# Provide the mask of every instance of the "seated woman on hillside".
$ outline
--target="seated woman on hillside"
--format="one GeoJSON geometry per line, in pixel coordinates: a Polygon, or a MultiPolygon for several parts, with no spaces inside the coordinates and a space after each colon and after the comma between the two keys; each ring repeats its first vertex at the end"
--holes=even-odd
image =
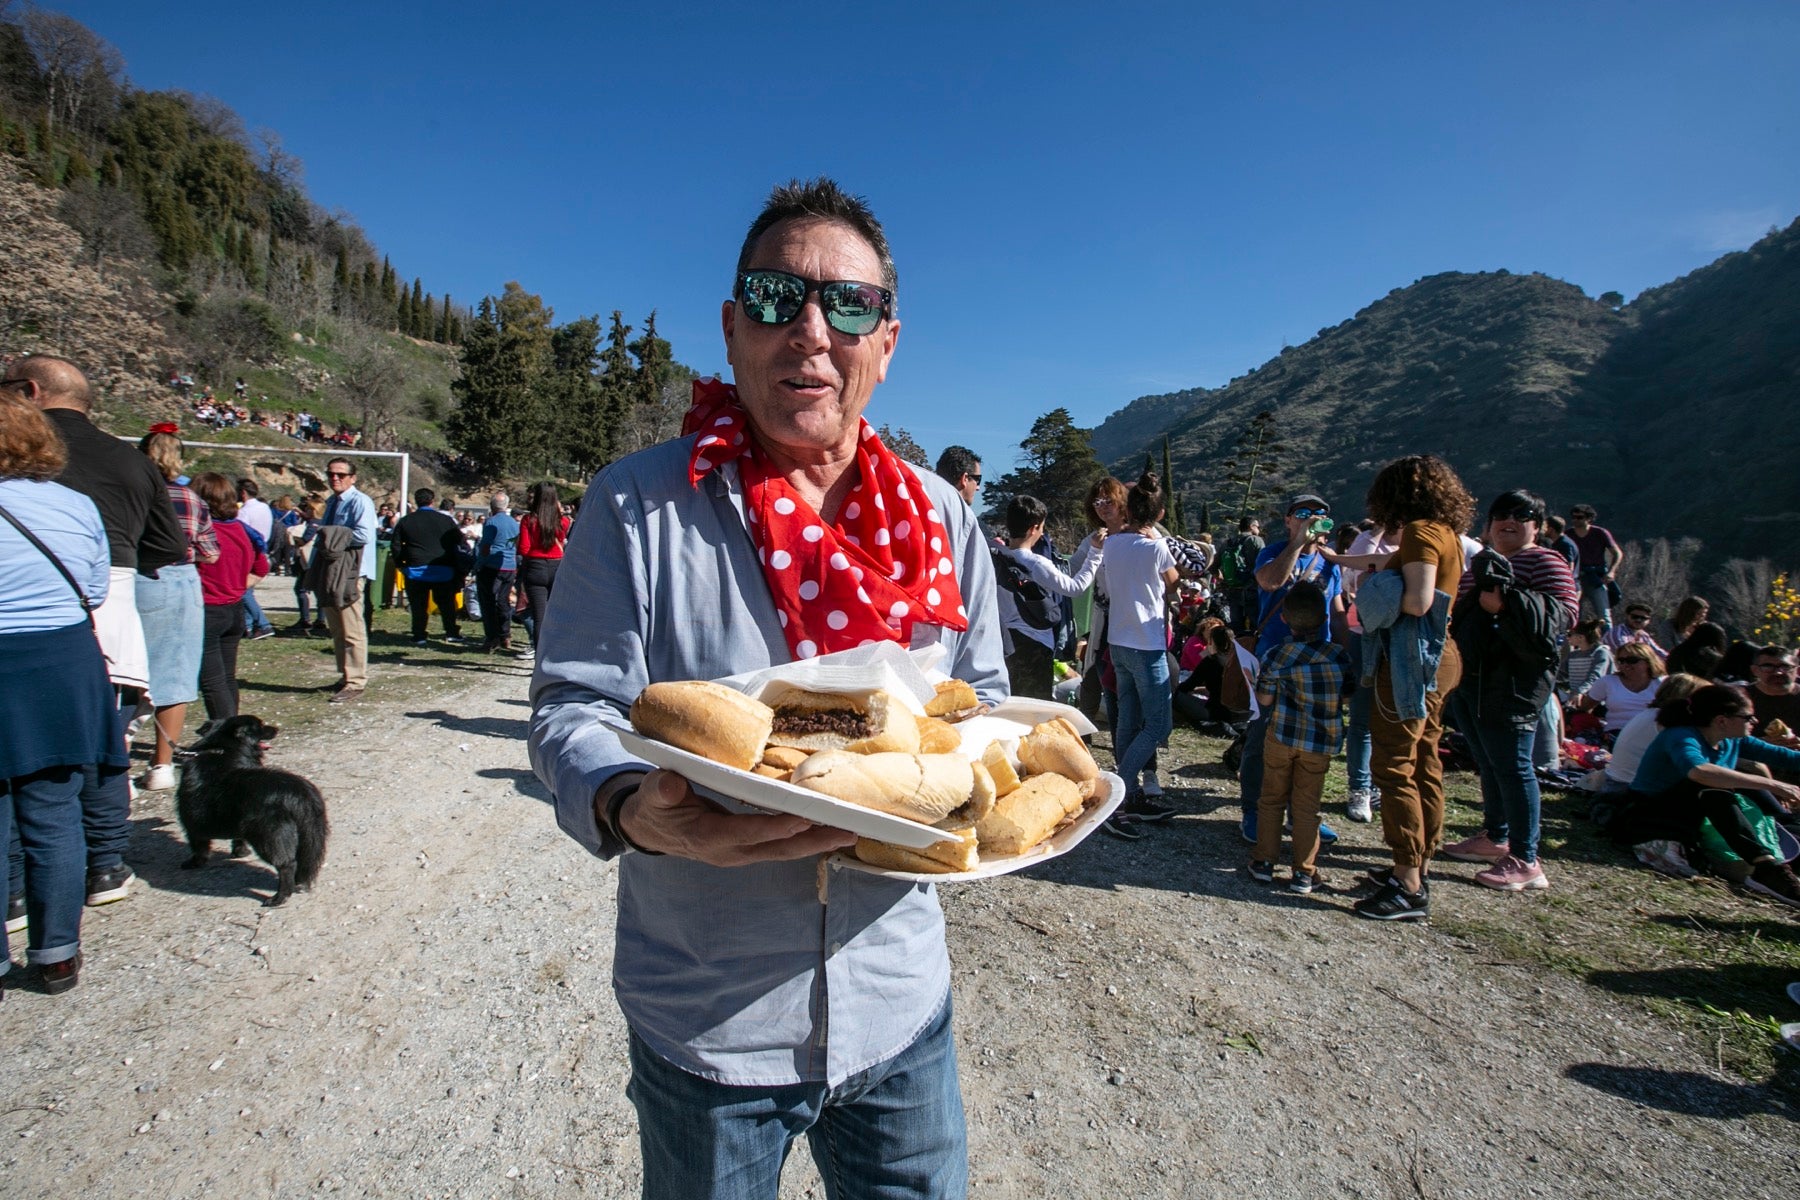
{"type": "Polygon", "coordinates": [[[1800,788],[1740,767],[1740,763],[1800,771],[1800,754],[1749,736],[1755,719],[1749,698],[1739,687],[1707,684],[1688,697],[1663,704],[1655,717],[1661,730],[1643,754],[1630,788],[1606,829],[1615,840],[1631,846],[1642,862],[1672,874],[1692,874],[1688,859],[1700,841],[1703,822],[1709,822],[1728,848],[1750,866],[1746,887],[1800,906],[1800,880],[1780,857],[1757,838],[1754,823],[1738,802],[1741,795],[1766,813],[1785,815],[1800,802],[1800,788]]]}
{"type": "Polygon", "coordinates": [[[1662,623],[1658,631],[1658,642],[1667,647],[1675,647],[1688,638],[1699,624],[1708,619],[1710,608],[1708,601],[1698,596],[1688,596],[1677,605],[1671,617],[1662,623]]]}
{"type": "Polygon", "coordinates": [[[1240,647],[1223,621],[1211,620],[1205,627],[1206,652],[1176,690],[1173,699],[1175,713],[1203,732],[1219,733],[1218,725],[1241,725],[1257,714],[1252,685],[1257,668],[1256,659],[1240,647]]]}
{"type": "Polygon", "coordinates": [[[1666,665],[1650,646],[1634,642],[1621,648],[1618,652],[1616,672],[1593,680],[1582,693],[1574,698],[1571,706],[1578,711],[1593,711],[1604,708],[1604,733],[1615,737],[1631,720],[1649,707],[1656,693],[1658,681],[1667,674],[1666,665]]]}
{"type": "Polygon", "coordinates": [[[1697,677],[1684,674],[1674,674],[1663,677],[1648,706],[1629,721],[1619,733],[1604,769],[1604,782],[1600,790],[1602,795],[1621,795],[1629,791],[1635,779],[1644,754],[1662,729],[1657,723],[1658,710],[1676,701],[1689,698],[1707,683],[1697,677]]]}
{"type": "Polygon", "coordinates": [[[1693,674],[1710,681],[1716,677],[1727,650],[1727,636],[1722,626],[1708,621],[1701,621],[1693,630],[1670,654],[1666,665],[1669,672],[1693,674]]]}

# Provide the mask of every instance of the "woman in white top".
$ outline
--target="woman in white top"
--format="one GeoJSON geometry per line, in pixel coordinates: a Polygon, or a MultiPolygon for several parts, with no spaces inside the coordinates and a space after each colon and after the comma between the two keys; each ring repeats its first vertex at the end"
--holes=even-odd
{"type": "Polygon", "coordinates": [[[1668,672],[1662,659],[1648,644],[1631,643],[1618,650],[1616,673],[1593,680],[1582,695],[1575,697],[1573,707],[1582,712],[1605,706],[1604,732],[1615,736],[1635,717],[1649,708],[1659,681],[1668,672]]]}
{"type": "Polygon", "coordinates": [[[1656,719],[1658,709],[1672,702],[1690,697],[1708,682],[1696,676],[1678,673],[1663,678],[1648,706],[1631,718],[1619,734],[1610,758],[1604,768],[1605,782],[1602,790],[1604,794],[1623,793],[1630,790],[1645,752],[1661,731],[1656,719]]]}
{"type": "Polygon", "coordinates": [[[1145,472],[1127,498],[1127,528],[1107,539],[1102,570],[1109,598],[1108,642],[1118,686],[1118,716],[1114,729],[1115,756],[1128,793],[1119,813],[1135,818],[1157,820],[1173,815],[1173,808],[1144,797],[1139,776],[1172,728],[1172,716],[1166,600],[1180,574],[1165,540],[1153,536],[1153,527],[1163,514],[1163,494],[1157,474],[1145,472]]]}

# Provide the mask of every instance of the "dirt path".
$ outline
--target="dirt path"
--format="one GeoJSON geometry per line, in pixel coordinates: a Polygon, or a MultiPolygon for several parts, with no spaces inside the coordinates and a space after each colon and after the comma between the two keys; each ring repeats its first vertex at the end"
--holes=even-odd
{"type": "MultiPolygon", "coordinates": [[[[139,798],[131,859],[143,881],[129,901],[87,912],[83,982],[63,998],[13,991],[0,1009],[0,1036],[13,1051],[6,1195],[289,1196],[320,1190],[393,1197],[636,1195],[634,1118],[624,1096],[624,1031],[607,984],[615,898],[610,873],[561,834],[523,754],[525,667],[506,665],[423,703],[373,699],[275,747],[271,760],[314,777],[332,805],[333,843],[319,889],[276,911],[259,907],[273,875],[253,859],[188,873],[168,792],[139,798]]],[[[1606,992],[1515,966],[1431,928],[1388,928],[1345,918],[1347,896],[1276,897],[1243,879],[1229,816],[1199,787],[1176,793],[1185,815],[1136,845],[1103,838],[1027,876],[945,890],[976,1195],[1111,1197],[1276,1194],[1414,1197],[1721,1195],[1792,1196],[1800,1182],[1796,1114],[1771,1092],[1717,1073],[1705,1048],[1606,992]]],[[[783,1196],[821,1195],[804,1150],[791,1163],[783,1196]]],[[[1437,885],[1442,907],[1496,902],[1452,877],[1437,885]]],[[[1357,829],[1341,860],[1373,859],[1374,835],[1357,829]]]]}

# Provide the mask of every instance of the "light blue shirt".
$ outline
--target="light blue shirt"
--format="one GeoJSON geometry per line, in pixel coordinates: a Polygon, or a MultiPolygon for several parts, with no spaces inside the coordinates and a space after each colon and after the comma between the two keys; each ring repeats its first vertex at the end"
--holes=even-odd
{"type": "MultiPolygon", "coordinates": [[[[0,503],[55,554],[96,607],[106,598],[110,584],[110,548],[98,510],[87,496],[55,482],[11,479],[0,481],[0,503]]],[[[0,634],[57,630],[88,619],[70,584],[45,556],[10,523],[0,518],[0,634]]]]}
{"type": "Polygon", "coordinates": [[[352,529],[349,546],[361,548],[362,556],[359,574],[361,578],[372,580],[376,577],[377,523],[375,507],[367,496],[352,486],[340,494],[334,494],[327,503],[322,525],[338,525],[352,529]]]}
{"type": "MultiPolygon", "coordinates": [[[[906,1049],[938,1012],[950,986],[942,917],[934,889],[847,870],[829,875],[829,904],[820,904],[817,859],[720,869],[683,858],[625,853],[621,858],[613,986],[626,1019],[651,1048],[678,1067],[713,1080],[747,1087],[825,1081],[831,1086],[906,1049]]],[[[648,682],[719,678],[793,660],[744,515],[744,499],[735,464],[727,464],[692,487],[686,478],[692,439],[678,439],[625,458],[598,476],[586,494],[540,632],[529,748],[534,769],[555,795],[558,825],[593,854],[611,859],[624,849],[598,827],[592,805],[600,784],[624,770],[646,770],[596,718],[623,714],[648,682]]],[[[942,630],[947,669],[992,703],[1008,696],[991,560],[967,505],[934,473],[919,471],[920,482],[945,523],[971,625],[966,633],[942,630]]]]}
{"type": "Polygon", "coordinates": [[[479,549],[478,564],[483,569],[503,571],[513,571],[517,569],[517,547],[520,531],[519,523],[507,512],[491,512],[484,523],[479,549]]]}

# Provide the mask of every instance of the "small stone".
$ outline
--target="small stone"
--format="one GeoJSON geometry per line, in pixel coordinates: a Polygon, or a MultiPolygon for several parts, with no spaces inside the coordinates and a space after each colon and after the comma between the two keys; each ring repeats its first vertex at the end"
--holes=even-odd
{"type": "Polygon", "coordinates": [[[216,1072],[221,1068],[225,1060],[222,1057],[213,1061],[208,1068],[209,1072],[216,1072]]]}
{"type": "Polygon", "coordinates": [[[1110,1072],[1107,1078],[1108,1083],[1114,1085],[1120,1085],[1125,1082],[1126,1077],[1122,1071],[1116,1070],[1110,1072]]]}

